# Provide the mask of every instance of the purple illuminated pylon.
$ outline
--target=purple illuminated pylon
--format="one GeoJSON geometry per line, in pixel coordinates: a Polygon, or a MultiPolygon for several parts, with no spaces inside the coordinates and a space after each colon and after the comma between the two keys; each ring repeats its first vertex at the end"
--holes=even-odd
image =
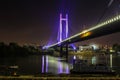
{"type": "Polygon", "coordinates": [[[60,24],[58,34],[58,42],[61,42],[62,40],[67,38],[68,36],[68,14],[65,15],[67,16],[63,18],[62,14],[60,14],[60,24]],[[66,24],[63,24],[63,20],[65,23],[66,24]],[[64,27],[65,25],[65,29],[64,27]]]}

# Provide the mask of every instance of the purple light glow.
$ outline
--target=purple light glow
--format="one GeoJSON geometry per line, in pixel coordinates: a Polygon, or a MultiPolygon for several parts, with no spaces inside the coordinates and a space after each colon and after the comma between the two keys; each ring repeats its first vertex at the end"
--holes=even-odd
{"type": "Polygon", "coordinates": [[[57,42],[61,41],[60,40],[60,29],[58,29],[58,33],[57,38],[58,41],[57,42]]]}
{"type": "Polygon", "coordinates": [[[42,73],[44,73],[44,56],[42,56],[42,73]]]}
{"type": "Polygon", "coordinates": [[[48,72],[48,56],[46,54],[46,72],[48,72]]]}
{"type": "Polygon", "coordinates": [[[68,15],[67,13],[65,18],[62,17],[62,14],[60,14],[60,25],[59,30],[61,31],[58,31],[58,42],[61,42],[62,40],[67,38],[68,36],[68,15]],[[65,23],[65,28],[64,30],[63,24],[63,20],[65,23]],[[65,32],[62,31],[66,30],[65,31],[65,32]],[[64,38],[64,36],[65,36],[65,37],[64,38]]]}
{"type": "Polygon", "coordinates": [[[59,33],[60,37],[59,39],[61,40],[59,40],[61,43],[62,39],[62,14],[60,14],[60,35],[59,33]]]}
{"type": "Polygon", "coordinates": [[[68,14],[66,14],[66,38],[68,38],[68,14]]]}
{"type": "Polygon", "coordinates": [[[63,66],[61,62],[59,60],[58,62],[58,73],[62,73],[63,72],[62,67],[63,66]]]}
{"type": "Polygon", "coordinates": [[[76,50],[76,46],[74,44],[70,44],[74,50],[76,50]]]}
{"type": "Polygon", "coordinates": [[[69,74],[69,67],[70,66],[66,65],[66,73],[69,74]]]}

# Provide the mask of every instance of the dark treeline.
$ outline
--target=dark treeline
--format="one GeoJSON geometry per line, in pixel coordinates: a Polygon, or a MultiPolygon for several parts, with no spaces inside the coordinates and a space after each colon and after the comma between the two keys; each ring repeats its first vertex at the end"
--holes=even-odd
{"type": "Polygon", "coordinates": [[[120,52],[120,44],[116,44],[118,43],[114,44],[113,44],[112,48],[116,51],[114,52],[120,52]]]}
{"type": "Polygon", "coordinates": [[[12,42],[8,44],[8,45],[3,42],[0,42],[0,57],[21,57],[30,55],[34,54],[38,54],[40,51],[32,46],[20,46],[16,43],[12,42]]]}

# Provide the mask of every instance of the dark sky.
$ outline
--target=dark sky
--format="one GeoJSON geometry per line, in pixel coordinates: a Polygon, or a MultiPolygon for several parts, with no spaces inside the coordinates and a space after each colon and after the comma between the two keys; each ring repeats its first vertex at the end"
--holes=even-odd
{"type": "MultiPolygon", "coordinates": [[[[119,14],[120,12],[120,1],[118,0],[114,0],[112,4],[108,8],[108,2],[109,4],[110,0],[1,0],[0,3],[0,42],[2,41],[7,43],[12,42],[16,42],[20,44],[30,43],[34,43],[42,45],[44,45],[51,41],[54,42],[56,42],[58,29],[59,25],[59,15],[61,12],[64,16],[67,12],[69,16],[69,36],[73,35],[83,30],[84,29],[91,27],[91,26],[106,20],[119,14]],[[103,16],[101,19],[99,18],[103,15],[103,16]]],[[[114,43],[119,42],[120,44],[120,36],[119,38],[120,33],[115,33],[117,34],[114,34],[99,38],[87,41],[90,42],[95,42],[101,44],[108,44],[108,39],[109,41],[109,43],[114,43]]]]}

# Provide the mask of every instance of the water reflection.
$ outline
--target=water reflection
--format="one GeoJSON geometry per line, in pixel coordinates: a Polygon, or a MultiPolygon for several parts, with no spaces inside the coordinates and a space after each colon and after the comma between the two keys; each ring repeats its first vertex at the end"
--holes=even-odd
{"type": "Polygon", "coordinates": [[[58,74],[62,73],[69,74],[70,70],[69,69],[69,64],[64,61],[66,60],[58,57],[54,57],[47,55],[43,55],[42,58],[42,72],[45,73],[45,72],[49,73],[58,74]],[[45,68],[45,69],[44,70],[44,68],[45,68]]]}
{"type": "Polygon", "coordinates": [[[112,68],[112,54],[110,54],[110,68],[112,68]]]}
{"type": "MultiPolygon", "coordinates": [[[[18,74],[23,75],[28,75],[28,74],[32,75],[44,73],[51,73],[55,74],[64,73],[68,74],[70,73],[70,69],[74,66],[72,66],[73,62],[73,59],[78,59],[77,58],[79,57],[76,55],[75,54],[75,58],[74,57],[74,55],[70,55],[68,56],[69,60],[67,61],[70,63],[66,63],[65,61],[66,60],[58,57],[54,57],[46,55],[40,56],[42,55],[38,56],[40,55],[33,55],[31,56],[26,57],[14,58],[0,58],[0,67],[4,66],[7,67],[14,65],[15,65],[19,66],[18,73],[18,74]]],[[[113,70],[117,71],[119,74],[120,70],[120,66],[119,62],[120,60],[120,56],[112,54],[109,55],[109,53],[107,57],[106,55],[107,60],[106,60],[108,64],[107,65],[111,66],[113,70]]],[[[89,60],[89,61],[93,61],[93,63],[97,63],[98,62],[94,62],[95,57],[94,59],[93,57],[93,60],[89,60]]],[[[2,75],[3,74],[2,70],[3,71],[2,67],[1,70],[0,74],[2,75]]],[[[9,72],[5,70],[4,70],[5,73],[9,72]]]]}

